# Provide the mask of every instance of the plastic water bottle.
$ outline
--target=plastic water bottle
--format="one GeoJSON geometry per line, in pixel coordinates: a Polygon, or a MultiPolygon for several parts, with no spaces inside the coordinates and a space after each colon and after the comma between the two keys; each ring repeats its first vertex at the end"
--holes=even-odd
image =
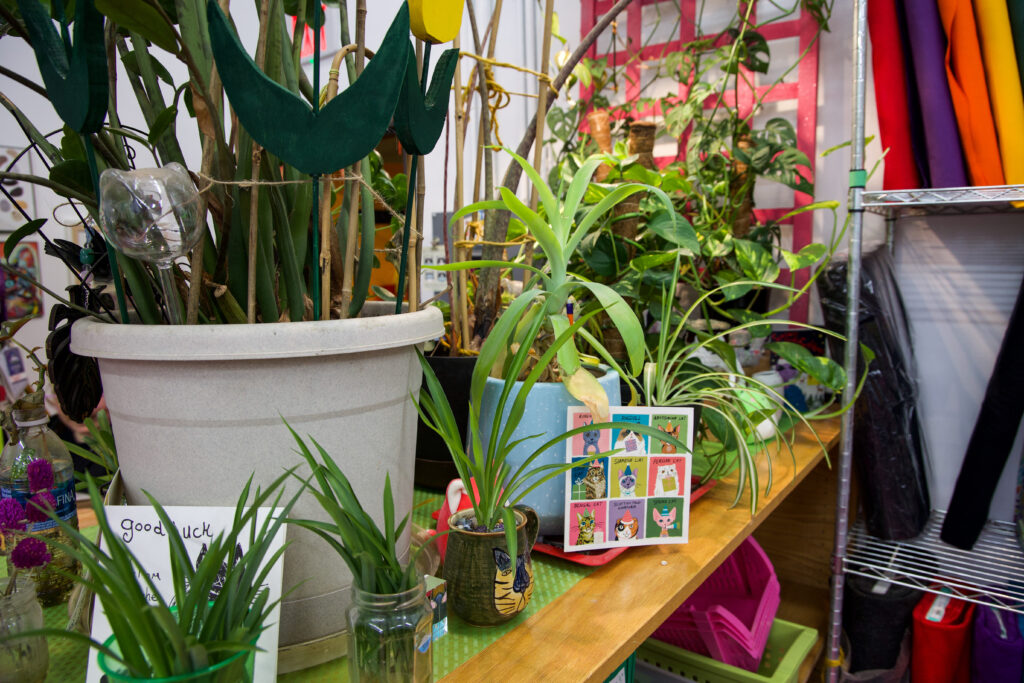
{"type": "MultiPolygon", "coordinates": [[[[72,457],[62,441],[48,426],[49,419],[44,406],[34,408],[13,411],[13,417],[17,430],[16,439],[7,444],[0,455],[0,498],[14,498],[25,509],[34,492],[30,491],[27,470],[32,461],[41,458],[50,462],[55,477],[50,491],[56,502],[56,514],[77,530],[78,520],[72,457]]],[[[78,571],[78,563],[63,552],[50,547],[52,558],[50,563],[34,572],[37,594],[43,606],[50,606],[64,602],[73,586],[72,580],[59,574],[55,567],[73,573],[78,571]]],[[[71,546],[72,540],[62,532],[55,521],[47,520],[29,523],[27,532],[44,539],[49,537],[71,546]]],[[[8,539],[8,553],[19,539],[8,539]]]]}

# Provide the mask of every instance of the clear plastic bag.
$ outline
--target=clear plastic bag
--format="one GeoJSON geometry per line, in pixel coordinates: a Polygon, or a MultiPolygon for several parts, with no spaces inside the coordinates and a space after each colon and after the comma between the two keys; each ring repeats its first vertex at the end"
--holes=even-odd
{"type": "MultiPolygon", "coordinates": [[[[927,482],[927,452],[919,419],[916,376],[911,336],[901,295],[895,278],[893,260],[885,247],[864,256],[859,321],[859,341],[875,353],[862,393],[855,406],[853,464],[859,480],[864,518],[869,533],[882,539],[901,540],[918,536],[929,518],[930,504],[927,482]]],[[[827,327],[845,335],[847,307],[847,263],[838,261],[830,266],[819,286],[827,327]]],[[[833,358],[843,358],[842,349],[833,349],[833,358]]],[[[863,369],[863,356],[859,360],[858,375],[863,369]]]]}

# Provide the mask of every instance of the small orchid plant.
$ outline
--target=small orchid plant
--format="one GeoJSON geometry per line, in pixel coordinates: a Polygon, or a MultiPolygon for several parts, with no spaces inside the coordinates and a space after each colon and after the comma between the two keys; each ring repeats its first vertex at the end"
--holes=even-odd
{"type": "Polygon", "coordinates": [[[27,466],[27,475],[31,497],[24,508],[16,499],[6,498],[0,501],[0,547],[4,552],[8,551],[9,539],[20,538],[9,553],[14,568],[10,576],[4,595],[11,595],[17,583],[17,573],[22,570],[29,570],[46,565],[52,558],[45,542],[28,532],[28,525],[49,520],[48,513],[56,509],[56,502],[51,492],[54,480],[54,472],[50,462],[42,458],[37,458],[27,466]]]}

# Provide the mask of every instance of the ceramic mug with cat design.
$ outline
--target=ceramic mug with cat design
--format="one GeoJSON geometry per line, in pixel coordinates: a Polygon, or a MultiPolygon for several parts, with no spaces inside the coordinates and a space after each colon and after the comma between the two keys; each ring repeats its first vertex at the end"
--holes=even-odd
{"type": "Polygon", "coordinates": [[[517,524],[517,557],[513,559],[509,555],[503,531],[483,533],[466,531],[457,527],[456,520],[474,515],[471,508],[453,514],[449,519],[450,532],[448,539],[443,576],[448,586],[448,606],[468,623],[480,626],[497,625],[508,621],[524,610],[534,591],[531,550],[536,539],[539,521],[535,512],[527,506],[518,505],[514,507],[517,524]]]}

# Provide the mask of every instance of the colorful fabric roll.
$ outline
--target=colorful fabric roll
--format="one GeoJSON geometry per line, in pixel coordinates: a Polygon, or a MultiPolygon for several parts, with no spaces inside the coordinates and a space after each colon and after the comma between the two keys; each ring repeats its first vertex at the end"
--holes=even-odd
{"type": "Polygon", "coordinates": [[[904,56],[904,73],[907,90],[906,95],[913,158],[921,183],[920,187],[933,187],[929,176],[927,155],[925,139],[925,128],[918,95],[917,80],[912,59],[909,53],[911,43],[907,27],[908,22],[903,2],[897,1],[896,5],[901,49],[904,56]]]}
{"type": "Polygon", "coordinates": [[[933,187],[961,187],[967,184],[962,148],[945,68],[946,39],[940,20],[935,0],[902,0],[906,14],[911,56],[917,81],[917,92],[925,129],[925,139],[929,178],[933,187]]]}
{"type": "Polygon", "coordinates": [[[1024,183],[1024,98],[1006,3],[1001,0],[975,0],[974,8],[979,30],[985,69],[999,141],[1005,181],[1011,184],[1024,183]]]}
{"type": "Polygon", "coordinates": [[[956,116],[969,178],[973,185],[1001,185],[1005,183],[995,122],[992,114],[981,51],[974,14],[970,0],[938,0],[938,8],[947,41],[945,63],[950,93],[956,116]]]}
{"type": "Polygon", "coordinates": [[[1014,0],[1009,0],[1007,4],[1011,27],[1011,31],[1014,43],[1018,69],[1023,90],[1024,88],[1024,3],[1014,0]]]}
{"type": "Polygon", "coordinates": [[[871,0],[868,4],[868,23],[872,45],[877,47],[871,51],[875,93],[882,148],[888,150],[884,163],[883,188],[887,190],[917,188],[922,186],[915,162],[911,142],[910,115],[908,109],[908,91],[896,4],[896,0],[871,0]]]}

